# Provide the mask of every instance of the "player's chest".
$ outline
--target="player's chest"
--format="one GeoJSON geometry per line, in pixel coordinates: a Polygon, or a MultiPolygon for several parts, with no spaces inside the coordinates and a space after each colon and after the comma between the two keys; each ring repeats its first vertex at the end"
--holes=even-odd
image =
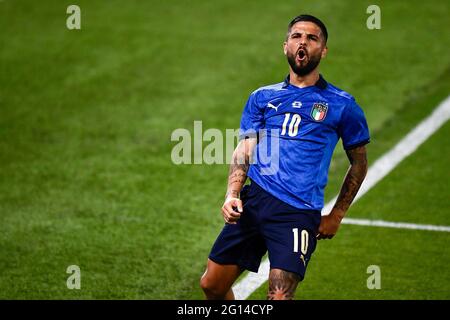
{"type": "Polygon", "coordinates": [[[286,99],[273,98],[266,102],[265,101],[264,112],[265,127],[268,129],[279,129],[281,135],[292,137],[298,136],[300,133],[311,132],[333,131],[337,128],[339,117],[339,106],[323,98],[294,97],[286,99]]]}

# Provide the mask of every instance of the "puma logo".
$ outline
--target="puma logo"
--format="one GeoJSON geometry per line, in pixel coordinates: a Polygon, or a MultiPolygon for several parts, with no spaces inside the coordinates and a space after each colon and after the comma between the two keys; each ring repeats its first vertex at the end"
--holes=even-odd
{"type": "Polygon", "coordinates": [[[267,107],[275,109],[275,111],[277,111],[279,106],[282,104],[280,103],[276,106],[275,106],[271,103],[269,102],[267,106],[267,107]]]}
{"type": "Polygon", "coordinates": [[[304,257],[303,254],[300,256],[300,258],[302,261],[305,267],[306,267],[306,262],[304,257]]]}

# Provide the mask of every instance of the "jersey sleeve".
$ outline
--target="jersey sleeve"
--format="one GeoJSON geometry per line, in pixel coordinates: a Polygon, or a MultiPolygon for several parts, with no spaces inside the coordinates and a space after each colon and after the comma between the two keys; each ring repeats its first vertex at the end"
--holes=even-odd
{"type": "Polygon", "coordinates": [[[342,140],[344,149],[347,150],[353,149],[353,148],[364,145],[370,142],[370,136],[368,127],[366,119],[363,111],[353,98],[348,106],[347,105],[343,112],[339,126],[339,134],[342,140]]]}
{"type": "Polygon", "coordinates": [[[259,106],[257,102],[257,92],[253,92],[248,99],[243,111],[241,119],[239,134],[239,138],[240,140],[252,137],[257,137],[258,131],[264,128],[265,123],[264,118],[264,109],[259,106]]]}

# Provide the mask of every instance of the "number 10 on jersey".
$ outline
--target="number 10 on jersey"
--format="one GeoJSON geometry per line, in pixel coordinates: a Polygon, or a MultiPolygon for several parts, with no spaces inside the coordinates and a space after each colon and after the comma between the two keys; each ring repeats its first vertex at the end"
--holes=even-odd
{"type": "Polygon", "coordinates": [[[292,137],[296,136],[298,132],[298,128],[301,121],[301,116],[298,114],[294,113],[291,119],[291,113],[287,113],[286,112],[284,122],[283,120],[281,135],[286,135],[286,131],[290,137],[292,137]],[[287,128],[288,125],[288,130],[287,128]]]}

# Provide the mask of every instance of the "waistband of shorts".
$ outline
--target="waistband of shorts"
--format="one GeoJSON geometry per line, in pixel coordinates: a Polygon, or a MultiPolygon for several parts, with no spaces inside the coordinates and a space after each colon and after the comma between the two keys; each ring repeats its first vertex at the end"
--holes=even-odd
{"type": "Polygon", "coordinates": [[[320,210],[306,209],[301,209],[291,205],[287,203],[268,192],[258,184],[251,179],[249,179],[250,181],[250,185],[251,187],[255,187],[270,197],[281,203],[292,210],[294,210],[299,213],[311,214],[316,215],[321,215],[321,211],[320,210]]]}

